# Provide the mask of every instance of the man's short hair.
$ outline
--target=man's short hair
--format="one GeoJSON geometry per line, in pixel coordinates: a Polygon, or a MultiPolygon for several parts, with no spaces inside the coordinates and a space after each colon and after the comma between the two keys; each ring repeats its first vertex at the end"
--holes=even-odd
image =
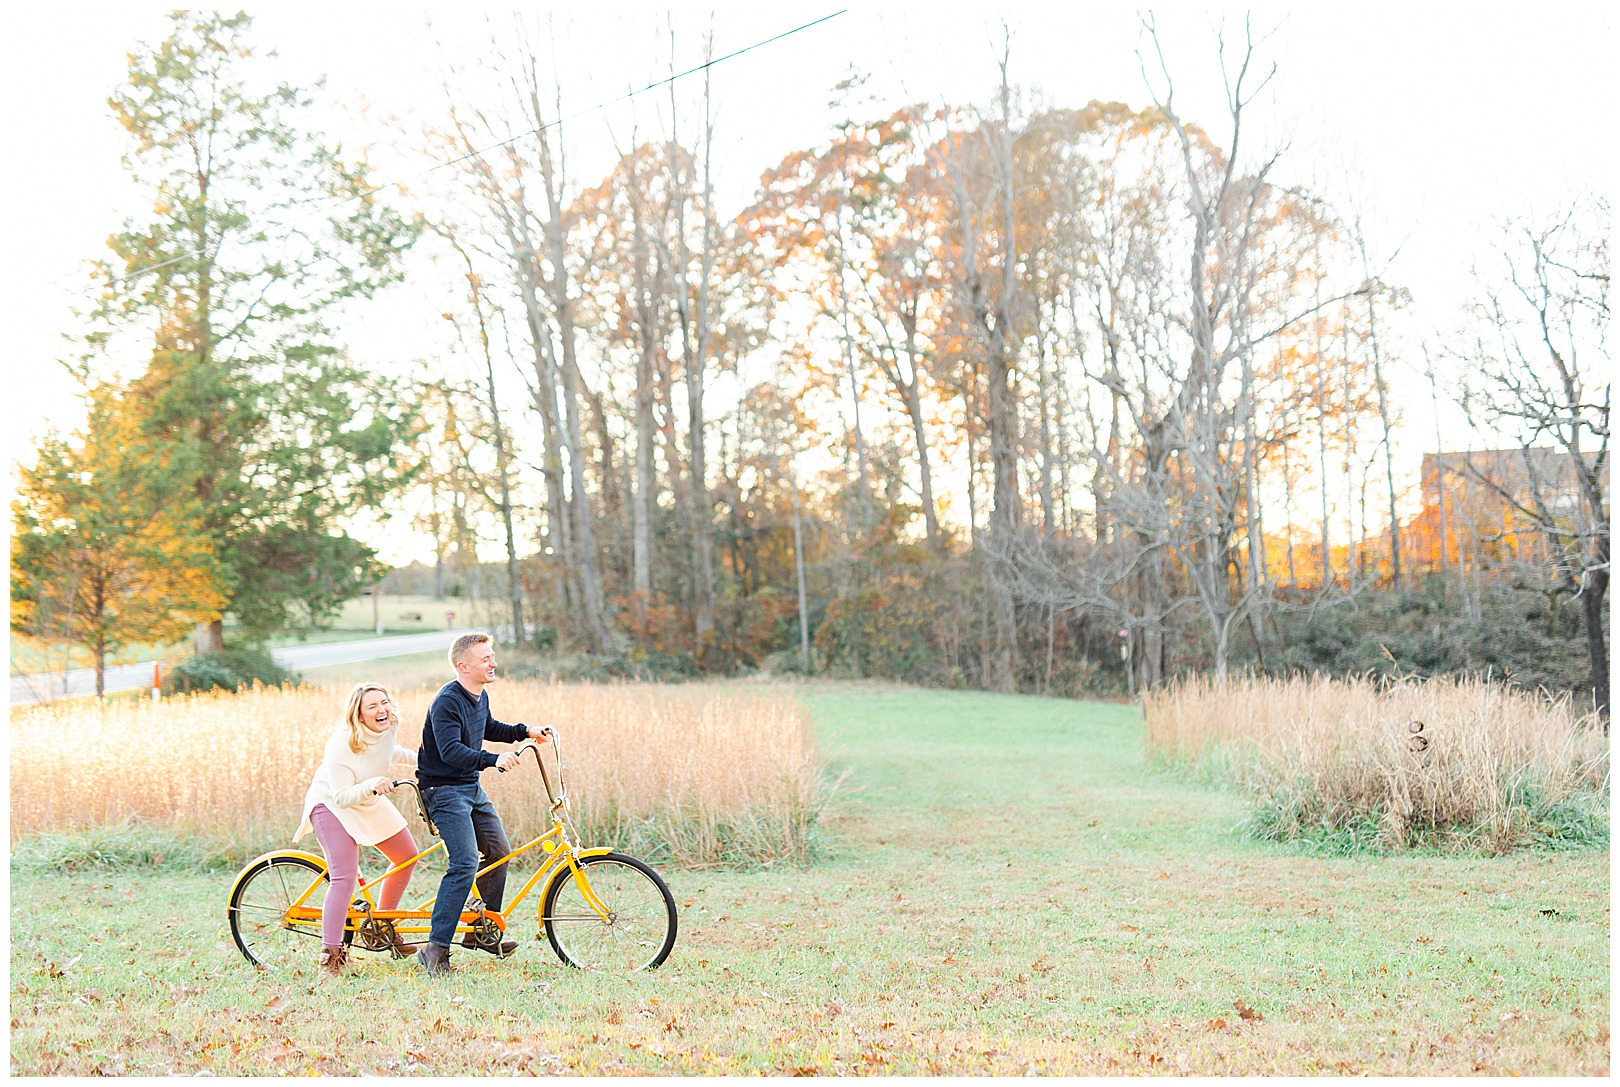
{"type": "Polygon", "coordinates": [[[479,644],[494,641],[489,633],[482,632],[472,632],[459,636],[450,647],[449,654],[449,662],[453,668],[460,662],[467,651],[472,647],[479,644]]]}

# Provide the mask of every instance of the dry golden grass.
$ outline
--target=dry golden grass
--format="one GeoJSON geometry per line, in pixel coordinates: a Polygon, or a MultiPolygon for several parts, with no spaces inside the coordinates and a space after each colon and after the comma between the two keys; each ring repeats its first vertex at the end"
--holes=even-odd
{"type": "Polygon", "coordinates": [[[1609,742],[1594,718],[1577,715],[1568,697],[1554,698],[1469,678],[1403,682],[1301,678],[1185,679],[1148,693],[1144,701],[1149,750],[1168,761],[1238,782],[1261,797],[1249,828],[1264,838],[1347,835],[1346,845],[1391,848],[1430,844],[1501,851],[1526,841],[1570,845],[1606,835],[1609,770],[1609,742]]]}
{"type": "MultiPolygon", "coordinates": [[[[613,845],[663,862],[688,865],[761,864],[808,859],[825,794],[804,711],[793,693],[719,685],[567,685],[537,681],[503,681],[491,689],[493,709],[502,720],[552,725],[560,735],[574,817],[587,844],[613,845]]],[[[31,835],[92,834],[99,828],[116,828],[123,837],[200,846],[212,863],[228,863],[289,843],[312,772],[342,708],[344,691],[304,686],[174,697],[157,703],[141,700],[73,701],[13,712],[11,719],[11,841],[31,835]]],[[[548,826],[544,791],[530,759],[522,772],[482,776],[514,843],[548,826]]],[[[435,687],[396,692],[403,746],[415,747],[435,687]]],[[[421,845],[430,840],[416,816],[413,792],[395,794],[421,845]]]]}

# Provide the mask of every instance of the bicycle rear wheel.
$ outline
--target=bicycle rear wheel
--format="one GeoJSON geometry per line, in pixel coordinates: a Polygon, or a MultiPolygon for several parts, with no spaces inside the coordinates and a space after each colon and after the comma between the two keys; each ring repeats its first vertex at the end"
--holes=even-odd
{"type": "MultiPolygon", "coordinates": [[[[234,942],[250,963],[269,970],[284,971],[301,964],[313,966],[320,945],[321,929],[318,915],[324,901],[328,879],[326,868],[306,858],[273,856],[256,862],[238,882],[229,902],[228,915],[234,942]],[[287,911],[302,898],[302,906],[316,911],[314,919],[287,919],[287,911]]],[[[346,925],[342,942],[349,945],[353,933],[346,925]]]]}
{"type": "Polygon", "coordinates": [[[540,916],[552,947],[565,963],[583,969],[618,972],[652,969],[663,963],[672,949],[677,935],[677,911],[673,896],[657,872],[636,858],[614,853],[583,858],[578,862],[592,893],[610,912],[605,920],[588,901],[571,871],[561,875],[549,886],[540,916]]]}

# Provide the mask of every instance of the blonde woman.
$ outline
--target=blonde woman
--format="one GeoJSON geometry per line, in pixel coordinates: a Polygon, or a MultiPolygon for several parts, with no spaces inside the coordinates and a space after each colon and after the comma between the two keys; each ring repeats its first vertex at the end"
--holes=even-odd
{"type": "MultiPolygon", "coordinates": [[[[391,762],[417,763],[416,753],[395,743],[399,721],[386,687],[372,683],[360,683],[348,695],[342,724],[332,733],[304,800],[302,821],[294,840],[313,830],[326,856],[330,883],[323,903],[322,946],[317,965],[333,974],[341,973],[347,957],[342,937],[347,912],[358,882],[359,845],[375,845],[395,865],[413,858],[418,850],[400,812],[382,796],[394,791],[393,781],[387,772],[391,762]]],[[[415,865],[408,865],[385,879],[378,905],[384,910],[397,908],[415,865]]],[[[404,956],[412,952],[396,934],[394,954],[404,956]]]]}

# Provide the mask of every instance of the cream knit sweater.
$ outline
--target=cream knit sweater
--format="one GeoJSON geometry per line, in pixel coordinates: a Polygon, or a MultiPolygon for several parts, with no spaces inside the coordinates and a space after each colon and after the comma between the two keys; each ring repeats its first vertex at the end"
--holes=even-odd
{"type": "Polygon", "coordinates": [[[395,745],[396,725],[378,734],[362,727],[361,733],[366,746],[358,755],[349,748],[349,729],[341,724],[327,741],[321,764],[315,773],[304,800],[301,823],[294,836],[295,841],[313,829],[309,817],[315,805],[325,804],[353,839],[364,846],[384,841],[406,826],[404,819],[394,805],[372,791],[379,782],[389,779],[386,772],[393,761],[405,762],[414,766],[417,760],[416,752],[395,745]]]}

